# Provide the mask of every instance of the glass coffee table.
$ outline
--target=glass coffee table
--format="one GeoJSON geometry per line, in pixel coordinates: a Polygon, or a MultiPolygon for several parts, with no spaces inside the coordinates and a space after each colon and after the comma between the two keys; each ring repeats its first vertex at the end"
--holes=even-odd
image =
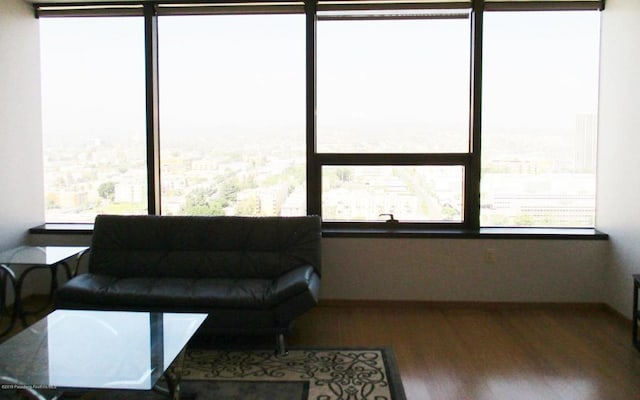
{"type": "Polygon", "coordinates": [[[34,399],[56,398],[63,392],[71,390],[110,389],[157,390],[165,392],[173,399],[179,399],[182,362],[187,343],[206,318],[208,314],[110,311],[57,310],[0,345],[0,391],[9,390],[17,391],[34,399]],[[166,382],[166,387],[161,388],[157,383],[162,376],[166,382]]]}

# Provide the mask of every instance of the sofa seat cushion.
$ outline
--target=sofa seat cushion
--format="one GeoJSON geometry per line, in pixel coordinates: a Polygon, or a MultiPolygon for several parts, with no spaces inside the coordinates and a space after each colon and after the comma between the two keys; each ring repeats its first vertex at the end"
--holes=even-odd
{"type": "Polygon", "coordinates": [[[77,277],[59,289],[57,296],[60,305],[90,302],[96,306],[104,305],[106,309],[112,308],[151,309],[165,308],[169,310],[176,308],[187,310],[191,308],[195,311],[210,308],[241,308],[260,309],[269,307],[270,302],[265,301],[265,296],[271,284],[270,280],[254,279],[250,280],[210,279],[158,278],[121,278],[104,275],[85,274],[77,277]]]}
{"type": "Polygon", "coordinates": [[[56,296],[58,304],[63,307],[90,302],[95,307],[126,309],[163,309],[172,310],[178,308],[184,311],[190,309],[194,311],[213,308],[246,309],[269,309],[287,299],[309,290],[309,283],[315,273],[311,266],[296,268],[277,280],[265,279],[165,278],[116,277],[107,275],[89,273],[80,275],[70,281],[57,291],[56,296]]]}

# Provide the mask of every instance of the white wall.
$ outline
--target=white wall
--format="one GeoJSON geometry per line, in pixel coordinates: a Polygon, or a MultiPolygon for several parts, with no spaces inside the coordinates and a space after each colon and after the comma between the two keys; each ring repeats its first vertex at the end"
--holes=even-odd
{"type": "Polygon", "coordinates": [[[632,274],[640,272],[640,99],[640,0],[607,0],[602,23],[601,70],[598,172],[597,227],[610,234],[611,254],[607,272],[606,298],[608,303],[620,312],[630,317],[632,305],[632,274]]]}
{"type": "Polygon", "coordinates": [[[605,302],[602,295],[604,267],[607,261],[608,241],[523,240],[455,239],[364,239],[324,238],[323,243],[323,276],[321,297],[327,299],[450,301],[519,302],[605,302]],[[484,257],[486,249],[495,249],[496,263],[487,263],[484,257]]]}
{"type": "Polygon", "coordinates": [[[22,0],[1,0],[0,5],[0,251],[22,243],[26,240],[26,233],[29,228],[42,223],[44,218],[43,162],[42,157],[39,53],[39,30],[37,21],[33,16],[33,10],[22,0]]]}
{"type": "MultiPolygon", "coordinates": [[[[333,300],[367,300],[469,302],[514,302],[601,303],[606,301],[603,296],[605,267],[607,263],[609,243],[601,240],[457,239],[377,239],[355,238],[323,238],[322,243],[323,256],[321,298],[333,300]],[[485,262],[486,249],[495,249],[495,263],[485,262]]],[[[37,244],[76,245],[88,245],[91,237],[82,235],[64,236],[34,235],[33,241],[37,244]]]]}

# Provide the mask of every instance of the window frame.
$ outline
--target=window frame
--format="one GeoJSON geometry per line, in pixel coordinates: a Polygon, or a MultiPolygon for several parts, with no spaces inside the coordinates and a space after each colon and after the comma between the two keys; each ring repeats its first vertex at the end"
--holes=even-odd
{"type": "Polygon", "coordinates": [[[144,17],[145,44],[147,181],[148,214],[161,215],[158,52],[158,15],[190,15],[220,13],[305,13],[306,89],[306,199],[308,215],[322,215],[322,167],[339,165],[356,166],[384,165],[393,166],[443,166],[454,165],[464,167],[462,222],[400,222],[391,226],[384,221],[368,222],[322,222],[327,230],[369,232],[394,230],[417,231],[480,231],[480,199],[482,100],[482,59],[483,17],[485,11],[560,11],[569,10],[600,11],[604,9],[604,0],[458,0],[442,1],[362,0],[286,1],[277,2],[261,1],[246,3],[242,0],[233,0],[224,4],[201,0],[179,3],[170,0],[129,2],[119,1],[87,1],[74,3],[62,2],[33,3],[36,18],[43,17],[104,16],[125,16],[140,15],[144,17]],[[316,67],[317,55],[316,36],[319,11],[391,9],[412,8],[446,10],[469,10],[470,28],[469,149],[467,153],[318,153],[316,143],[316,121],[317,99],[316,67]]]}
{"type": "MultiPolygon", "coordinates": [[[[313,75],[314,86],[308,92],[308,103],[313,103],[313,111],[309,106],[307,120],[314,119],[314,127],[308,127],[307,137],[308,151],[308,166],[313,169],[308,175],[313,178],[307,181],[311,188],[308,192],[308,213],[322,215],[322,167],[329,166],[458,166],[464,168],[461,222],[409,222],[400,220],[392,225],[407,229],[422,229],[426,228],[449,229],[479,229],[479,185],[471,184],[475,178],[474,167],[475,162],[479,166],[479,147],[475,140],[475,127],[469,127],[467,152],[448,153],[323,153],[318,151],[315,118],[317,109],[315,88],[316,76],[313,75]],[[477,219],[473,212],[478,209],[477,219]],[[473,203],[477,197],[477,204],[473,203]]],[[[316,8],[307,11],[307,20],[313,30],[312,34],[307,34],[315,39],[313,45],[309,52],[318,50],[315,41],[317,29],[318,11],[345,11],[374,10],[389,11],[401,9],[445,9],[451,12],[468,12],[471,36],[469,52],[474,48],[473,41],[476,37],[474,29],[482,24],[475,23],[478,14],[474,15],[468,2],[439,3],[409,2],[378,3],[328,1],[319,1],[316,8]]],[[[382,218],[380,221],[322,221],[326,228],[360,229],[376,229],[382,226],[390,227],[382,218]]],[[[474,76],[474,69],[478,67],[474,60],[473,54],[470,54],[470,77],[474,76]]],[[[471,124],[475,101],[472,99],[469,105],[469,116],[471,124]]],[[[457,14],[451,14],[450,19],[460,18],[457,14]]],[[[315,74],[315,62],[312,66],[315,74]]],[[[473,85],[473,78],[468,81],[473,85]]],[[[471,94],[476,92],[470,89],[471,94]]]]}

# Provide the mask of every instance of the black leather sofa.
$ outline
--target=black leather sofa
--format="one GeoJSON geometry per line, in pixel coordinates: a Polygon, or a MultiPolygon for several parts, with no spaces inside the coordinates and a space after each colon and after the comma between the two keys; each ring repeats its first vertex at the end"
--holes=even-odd
{"type": "Polygon", "coordinates": [[[277,334],[278,351],[284,352],[283,334],[287,332],[296,318],[317,304],[320,285],[321,267],[321,236],[320,219],[316,216],[292,217],[198,217],[176,216],[127,216],[99,215],[95,222],[87,273],[75,277],[58,289],[55,296],[56,307],[71,309],[132,310],[175,312],[205,312],[210,314],[202,328],[206,334],[277,334]]]}

